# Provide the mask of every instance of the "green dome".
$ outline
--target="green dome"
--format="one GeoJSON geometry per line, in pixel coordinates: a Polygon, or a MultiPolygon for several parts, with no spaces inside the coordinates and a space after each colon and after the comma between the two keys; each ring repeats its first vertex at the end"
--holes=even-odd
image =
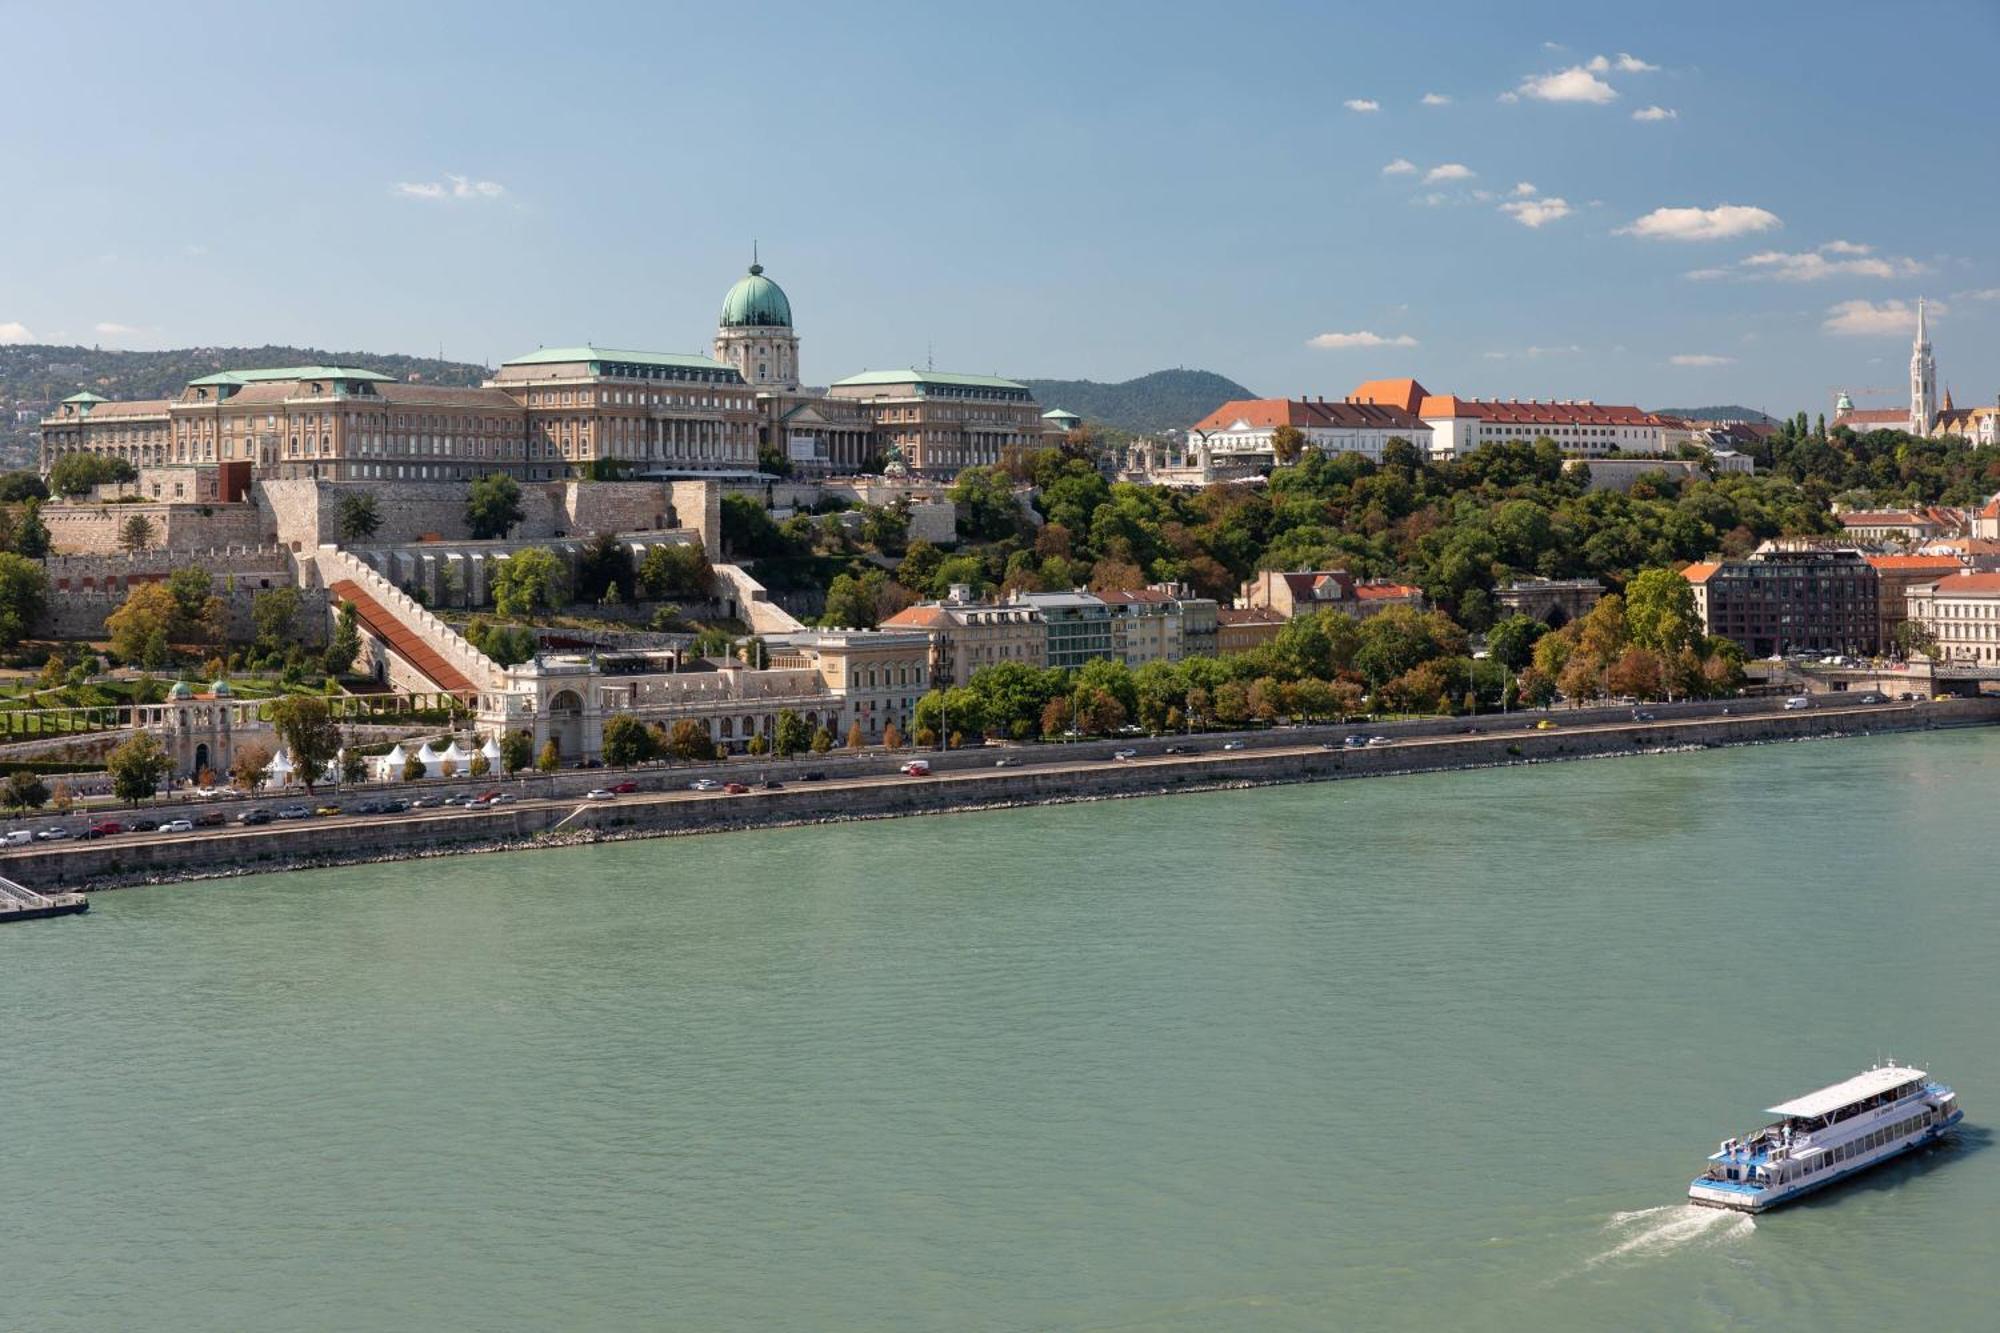
{"type": "Polygon", "coordinates": [[[791,326],[792,318],[788,299],[778,284],[763,276],[762,264],[752,263],[747,275],[736,282],[726,295],[719,322],[722,327],[791,326]]]}
{"type": "Polygon", "coordinates": [[[192,698],[194,693],[192,686],[187,681],[179,681],[169,691],[167,696],[171,699],[179,699],[192,698]]]}
{"type": "Polygon", "coordinates": [[[211,685],[210,692],[214,697],[229,697],[233,692],[228,680],[217,680],[211,685]]]}

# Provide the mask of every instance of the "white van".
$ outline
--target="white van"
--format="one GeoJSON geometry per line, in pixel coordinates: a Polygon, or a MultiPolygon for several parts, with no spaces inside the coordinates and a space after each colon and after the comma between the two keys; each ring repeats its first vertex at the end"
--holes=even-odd
{"type": "Polygon", "coordinates": [[[928,761],[919,759],[909,761],[898,769],[902,774],[913,777],[926,776],[931,773],[931,766],[928,761]]]}
{"type": "Polygon", "coordinates": [[[22,829],[9,831],[4,835],[4,845],[18,845],[32,843],[34,834],[29,830],[22,829]]]}
{"type": "Polygon", "coordinates": [[[1798,711],[1808,709],[1812,704],[1808,695],[1791,696],[1785,700],[1783,707],[1788,711],[1798,711]]]}

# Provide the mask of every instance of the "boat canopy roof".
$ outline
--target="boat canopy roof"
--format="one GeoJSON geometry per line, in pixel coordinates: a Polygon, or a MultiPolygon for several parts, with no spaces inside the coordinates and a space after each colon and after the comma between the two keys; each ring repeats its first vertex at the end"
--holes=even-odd
{"type": "Polygon", "coordinates": [[[1850,1104],[1865,1100],[1909,1083],[1922,1080],[1927,1076],[1925,1070],[1892,1065],[1865,1071],[1846,1080],[1767,1109],[1767,1113],[1780,1116],[1807,1119],[1823,1116],[1850,1104]]]}

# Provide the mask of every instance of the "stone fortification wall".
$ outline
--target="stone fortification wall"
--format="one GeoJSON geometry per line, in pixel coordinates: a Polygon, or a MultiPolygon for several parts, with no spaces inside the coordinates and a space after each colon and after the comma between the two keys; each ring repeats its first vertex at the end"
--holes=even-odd
{"type": "Polygon", "coordinates": [[[256,504],[72,504],[52,502],[42,505],[41,516],[50,533],[52,550],[64,554],[110,555],[121,551],[121,531],[134,515],[146,516],[153,528],[152,548],[164,550],[186,550],[263,544],[273,539],[273,531],[256,504]]]}
{"type": "MultiPolygon", "coordinates": [[[[325,544],[339,542],[339,512],[342,496],[364,492],[374,498],[380,525],[370,544],[392,545],[437,539],[453,541],[469,538],[465,517],[467,482],[332,482],[310,479],[267,479],[256,482],[253,493],[277,542],[296,552],[310,552],[325,544]]],[[[521,485],[522,521],[509,537],[524,540],[650,530],[677,525],[693,529],[715,559],[719,552],[719,493],[712,481],[665,482],[532,482],[521,485]]]]}
{"type": "MultiPolygon", "coordinates": [[[[297,584],[300,570],[288,551],[264,544],[185,551],[152,550],[130,554],[50,556],[45,563],[50,592],[44,616],[37,626],[37,633],[70,640],[103,638],[106,618],[123,605],[132,586],[165,580],[178,568],[197,565],[212,575],[215,592],[230,605],[233,635],[247,641],[255,632],[250,609],[258,591],[297,584]]],[[[301,636],[313,644],[321,640],[316,617],[302,617],[301,636]]]]}

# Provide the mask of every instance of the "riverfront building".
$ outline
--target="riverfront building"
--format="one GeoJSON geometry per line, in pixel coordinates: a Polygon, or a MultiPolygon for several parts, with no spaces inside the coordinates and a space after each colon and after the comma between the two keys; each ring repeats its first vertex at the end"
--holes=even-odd
{"type": "Polygon", "coordinates": [[[1991,665],[2000,662],[2000,573],[1967,571],[1912,588],[1908,595],[1908,618],[1925,626],[1937,637],[1939,661],[1991,665]]]}
{"type": "Polygon", "coordinates": [[[1760,657],[1797,651],[1873,654],[1881,648],[1879,575],[1860,551],[1810,547],[1799,549],[1766,548],[1743,560],[1696,563],[1681,571],[1694,589],[1696,606],[1708,634],[1729,638],[1752,656],[1760,657]]]}
{"type": "Polygon", "coordinates": [[[1362,619],[1393,606],[1405,606],[1422,612],[1426,607],[1420,587],[1386,581],[1361,581],[1342,569],[1315,571],[1261,571],[1243,584],[1237,600],[1239,606],[1267,608],[1286,620],[1321,610],[1336,610],[1362,619]]]}

